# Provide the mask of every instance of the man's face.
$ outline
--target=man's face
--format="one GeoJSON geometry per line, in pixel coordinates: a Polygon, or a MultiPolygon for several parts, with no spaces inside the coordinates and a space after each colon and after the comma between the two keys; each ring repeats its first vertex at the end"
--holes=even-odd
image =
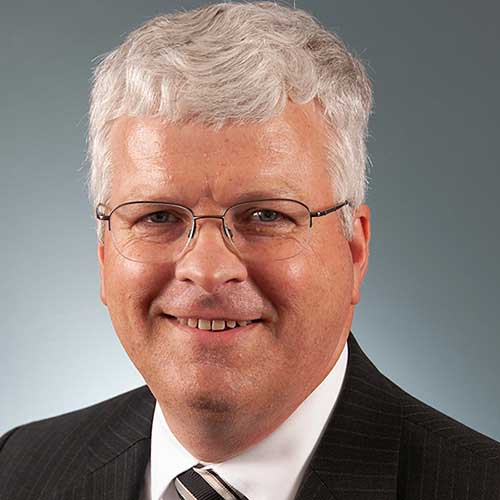
{"type": "MultiPolygon", "coordinates": [[[[124,348],[169,417],[243,418],[250,425],[264,419],[273,427],[279,425],[321,381],[334,364],[349,332],[354,306],[359,300],[359,288],[367,266],[369,231],[369,210],[363,205],[357,213],[353,241],[349,243],[343,236],[338,212],[314,220],[309,242],[300,254],[287,260],[254,263],[241,260],[223,238],[219,219],[198,220],[196,240],[177,261],[158,264],[146,264],[127,260],[116,251],[106,226],[103,245],[98,248],[101,277],[101,296],[124,348]],[[203,331],[183,325],[171,317],[221,319],[261,319],[256,324],[222,333],[203,331]]],[[[299,106],[289,103],[282,115],[262,123],[225,126],[219,132],[200,124],[173,126],[151,117],[121,117],[114,123],[111,134],[112,192],[109,207],[133,200],[169,201],[191,207],[195,214],[222,214],[225,208],[244,199],[280,197],[297,199],[315,210],[329,208],[344,200],[334,199],[326,166],[325,131],[320,109],[312,104],[299,106]]]]}

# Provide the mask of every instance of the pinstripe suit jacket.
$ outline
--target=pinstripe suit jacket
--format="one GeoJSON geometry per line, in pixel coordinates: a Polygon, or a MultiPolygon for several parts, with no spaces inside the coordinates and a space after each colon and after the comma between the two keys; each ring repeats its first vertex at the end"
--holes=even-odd
{"type": "MultiPolygon", "coordinates": [[[[364,355],[351,333],[349,340],[349,358],[345,381],[334,412],[307,469],[296,500],[500,500],[500,444],[468,428],[411,397],[382,375],[364,355]]],[[[155,399],[146,386],[85,409],[19,427],[4,435],[0,442],[0,500],[137,500],[149,458],[151,426],[155,399]]]]}

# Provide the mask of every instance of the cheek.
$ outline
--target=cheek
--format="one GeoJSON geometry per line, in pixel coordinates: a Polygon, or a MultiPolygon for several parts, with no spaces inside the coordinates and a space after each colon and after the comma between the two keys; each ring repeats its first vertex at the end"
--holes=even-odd
{"type": "Polygon", "coordinates": [[[324,246],[320,249],[311,247],[295,258],[284,261],[276,261],[251,272],[255,279],[256,284],[266,298],[271,301],[277,315],[277,323],[276,334],[289,351],[316,351],[315,347],[329,339],[334,331],[340,334],[350,313],[350,305],[353,282],[353,270],[347,243],[345,244],[324,246]]]}
{"type": "Polygon", "coordinates": [[[104,275],[108,309],[113,324],[122,341],[130,332],[134,332],[134,338],[138,340],[146,334],[149,329],[147,325],[150,321],[149,313],[152,302],[159,295],[171,272],[168,266],[152,266],[130,261],[118,256],[113,256],[106,263],[104,275]]]}
{"type": "Polygon", "coordinates": [[[277,261],[251,269],[249,273],[262,293],[278,307],[298,309],[307,309],[309,314],[315,310],[310,308],[333,299],[338,301],[341,296],[351,297],[349,293],[353,285],[352,262],[347,244],[335,249],[332,245],[325,252],[311,247],[295,258],[282,261],[277,261]]]}
{"type": "Polygon", "coordinates": [[[275,311],[280,317],[284,310],[288,310],[292,304],[300,300],[306,281],[306,277],[307,269],[302,261],[297,259],[291,259],[284,261],[275,261],[265,264],[261,263],[253,268],[249,267],[248,271],[257,288],[260,292],[272,305],[276,311],[275,311]]]}

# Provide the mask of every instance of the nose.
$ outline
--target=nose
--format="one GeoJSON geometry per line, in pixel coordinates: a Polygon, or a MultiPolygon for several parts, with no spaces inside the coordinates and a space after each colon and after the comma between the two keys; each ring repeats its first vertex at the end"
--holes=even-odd
{"type": "Polygon", "coordinates": [[[222,234],[222,221],[214,219],[198,220],[195,234],[192,240],[177,262],[175,270],[176,279],[182,281],[189,281],[201,287],[208,292],[213,293],[221,286],[229,282],[244,282],[248,276],[247,268],[230,244],[222,234]]]}

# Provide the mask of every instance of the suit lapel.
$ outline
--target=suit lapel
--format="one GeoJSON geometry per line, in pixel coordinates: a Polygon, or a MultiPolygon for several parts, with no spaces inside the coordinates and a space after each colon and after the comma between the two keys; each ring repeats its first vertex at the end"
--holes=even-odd
{"type": "Polygon", "coordinates": [[[300,487],[294,500],[338,500],[338,497],[334,497],[332,490],[328,487],[326,485],[316,471],[309,467],[307,467],[300,487]]]}
{"type": "Polygon", "coordinates": [[[393,500],[397,498],[398,457],[400,437],[400,408],[397,400],[393,396],[387,379],[379,372],[362,351],[351,333],[348,339],[349,358],[345,379],[337,403],[323,435],[313,455],[295,500],[393,500]]]}
{"type": "Polygon", "coordinates": [[[138,500],[146,469],[150,457],[151,429],[155,400],[148,388],[145,386],[134,392],[132,396],[114,407],[112,413],[104,418],[100,431],[91,439],[88,449],[88,464],[87,473],[83,479],[71,488],[53,496],[51,500],[138,500]]]}

